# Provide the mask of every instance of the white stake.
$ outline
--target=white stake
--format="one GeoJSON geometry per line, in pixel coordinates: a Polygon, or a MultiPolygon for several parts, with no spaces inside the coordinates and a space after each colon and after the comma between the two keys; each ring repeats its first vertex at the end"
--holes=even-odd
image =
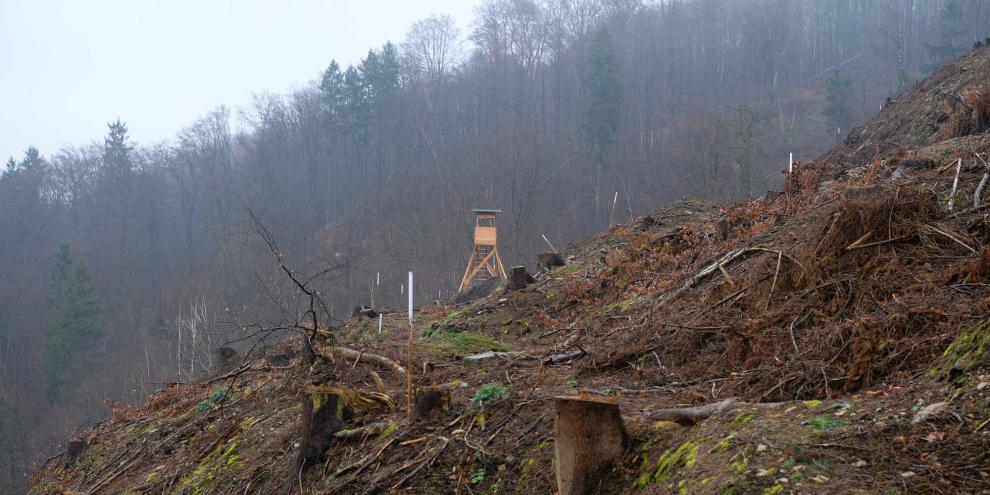
{"type": "Polygon", "coordinates": [[[413,296],[413,272],[409,270],[408,275],[408,285],[410,286],[410,290],[408,294],[408,317],[411,324],[413,320],[413,303],[414,305],[413,296]]]}
{"type": "Polygon", "coordinates": [[[383,317],[380,313],[379,315],[378,329],[378,333],[380,336],[382,329],[382,317],[383,317]]]}
{"type": "Polygon", "coordinates": [[[794,162],[793,157],[793,153],[790,153],[789,161],[789,165],[788,172],[789,174],[793,172],[793,164],[794,162]]]}

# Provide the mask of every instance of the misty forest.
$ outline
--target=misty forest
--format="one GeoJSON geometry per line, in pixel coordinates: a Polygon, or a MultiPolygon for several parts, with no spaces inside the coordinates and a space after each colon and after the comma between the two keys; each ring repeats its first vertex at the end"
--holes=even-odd
{"type": "MultiPolygon", "coordinates": [[[[865,150],[850,132],[990,34],[990,0],[483,0],[469,25],[459,25],[450,15],[424,13],[402,39],[383,40],[356,64],[344,66],[327,52],[324,70],[291,94],[258,93],[249,106],[207,108],[174,137],[161,142],[136,142],[129,134],[128,115],[101,115],[106,133],[59,149],[26,148],[5,162],[0,179],[0,492],[19,493],[39,469],[70,462],[70,440],[93,428],[105,428],[161,390],[184,384],[209,387],[226,348],[245,353],[308,333],[312,350],[317,327],[345,328],[356,305],[397,313],[405,311],[408,271],[415,271],[414,304],[426,312],[453,305],[472,250],[473,209],[498,209],[499,251],[505,266],[534,266],[539,252],[559,249],[596,232],[614,233],[643,215],[690,197],[725,205],[770,197],[768,189],[790,187],[789,158],[808,163],[837,145],[865,150]]],[[[466,422],[463,442],[446,435],[410,445],[407,460],[429,459],[383,480],[388,467],[334,467],[339,450],[304,479],[351,479],[343,490],[387,491],[403,485],[426,492],[426,478],[474,437],[466,422]]],[[[764,284],[757,313],[772,312],[792,290],[815,291],[782,250],[770,255],[762,279],[723,275],[729,284],[764,284]]],[[[494,481],[497,472],[544,479],[504,456],[483,466],[480,443],[461,479],[456,468],[439,478],[487,493],[527,491],[494,481]]],[[[786,380],[763,395],[734,394],[754,401],[833,398],[839,390],[855,390],[829,377],[799,390],[786,380]]],[[[233,486],[186,485],[197,472],[165,469],[160,480],[147,476],[148,493],[235,493],[233,486]]],[[[780,325],[786,352],[812,352],[793,330],[843,319],[797,313],[780,325]]],[[[96,470],[63,489],[114,494],[130,474],[96,470]]],[[[619,276],[640,298],[655,288],[621,272],[612,251],[600,262],[617,268],[590,293],[606,295],[619,276]]],[[[100,462],[134,467],[152,448],[129,443],[100,462]]],[[[964,256],[976,240],[940,224],[942,246],[964,256]]],[[[702,303],[724,311],[751,294],[734,285],[702,303]]],[[[645,358],[610,368],[682,365],[651,346],[645,358]]],[[[652,259],[699,268],[716,250],[652,259]]],[[[908,235],[893,230],[846,242],[856,254],[860,246],[908,235]]],[[[535,326],[532,335],[564,337],[575,327],[535,326]]],[[[244,494],[267,478],[255,470],[236,489],[244,494]]],[[[359,354],[343,359],[339,376],[361,369],[359,354]]],[[[493,405],[483,439],[498,433],[498,405],[493,405]]],[[[370,450],[385,466],[399,442],[370,450]]],[[[946,188],[960,175],[953,160],[942,174],[946,188]]],[[[204,443],[197,462],[206,465],[218,443],[204,443]]],[[[706,274],[679,286],[692,290],[715,280],[706,274]]],[[[368,353],[378,345],[354,339],[344,346],[368,353]]],[[[685,404],[712,402],[713,384],[685,404]]],[[[233,384],[210,396],[217,403],[239,390],[233,384]]],[[[976,186],[965,181],[972,153],[960,161],[967,195],[976,186]]],[[[824,358],[820,374],[847,361],[824,358]]],[[[591,342],[580,350],[603,367],[591,342]]],[[[404,343],[401,352],[374,351],[405,363],[404,343]]],[[[542,314],[559,301],[548,295],[540,302],[542,314]]],[[[869,149],[910,144],[893,138],[869,149]]],[[[497,375],[516,394],[518,379],[497,375]]],[[[931,342],[933,357],[951,341],[931,342]]],[[[783,223],[796,209],[766,219],[783,223]]],[[[616,324],[608,305],[602,325],[616,324]]],[[[738,261],[727,257],[714,277],[738,261]]],[[[485,351],[523,350],[520,344],[485,351]]],[[[407,399],[391,394],[401,411],[407,399]]],[[[841,353],[859,349],[832,343],[841,353]]],[[[724,354],[733,359],[731,335],[724,354]]],[[[672,461],[683,470],[695,462],[672,461]]],[[[410,368],[426,374],[426,362],[410,368]]],[[[405,394],[404,376],[394,385],[405,394]]]]}

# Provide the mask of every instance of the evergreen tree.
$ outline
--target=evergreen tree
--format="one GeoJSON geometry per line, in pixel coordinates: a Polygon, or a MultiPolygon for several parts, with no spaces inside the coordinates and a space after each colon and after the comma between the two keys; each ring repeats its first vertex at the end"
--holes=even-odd
{"type": "Polygon", "coordinates": [[[614,42],[606,26],[602,25],[593,37],[590,47],[585,80],[586,97],[585,120],[584,127],[593,148],[595,161],[607,168],[607,160],[610,149],[614,143],[620,120],[620,107],[622,96],[621,83],[618,78],[618,70],[614,42]]]}
{"type": "Polygon", "coordinates": [[[837,69],[831,69],[828,73],[825,83],[825,106],[823,112],[825,117],[826,131],[829,135],[836,136],[846,131],[853,121],[853,113],[852,104],[854,95],[853,91],[852,80],[846,77],[837,69]]]}
{"type": "Polygon", "coordinates": [[[940,15],[940,23],[939,41],[937,45],[926,45],[930,62],[923,67],[924,72],[932,72],[950,60],[960,55],[966,50],[966,46],[957,40],[965,34],[964,23],[964,14],[958,0],[950,0],[944,5],[940,15]]]}
{"type": "Polygon", "coordinates": [[[133,164],[130,156],[131,148],[127,143],[127,125],[118,119],[108,124],[108,133],[105,139],[103,157],[103,174],[118,201],[125,203],[129,195],[131,178],[133,174],[133,164]]]}
{"type": "Polygon", "coordinates": [[[45,396],[52,403],[66,382],[65,372],[76,355],[90,346],[102,336],[102,324],[98,298],[85,265],[82,261],[77,261],[71,256],[68,244],[62,244],[57,253],[49,303],[51,318],[45,336],[44,365],[45,373],[45,396]]]}
{"type": "Polygon", "coordinates": [[[610,168],[609,156],[616,139],[621,117],[622,86],[618,76],[618,63],[613,39],[604,23],[594,34],[590,44],[584,81],[585,95],[584,128],[592,150],[593,157],[597,165],[595,189],[596,201],[596,213],[600,207],[599,194],[601,175],[610,168]]]}

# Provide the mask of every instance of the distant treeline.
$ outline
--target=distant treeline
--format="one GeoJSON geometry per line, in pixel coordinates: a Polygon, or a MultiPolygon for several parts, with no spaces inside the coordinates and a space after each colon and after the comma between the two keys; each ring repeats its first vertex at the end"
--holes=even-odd
{"type": "Polygon", "coordinates": [[[249,108],[212,110],[166,143],[131,143],[122,114],[100,141],[59,150],[30,150],[8,162],[0,188],[0,487],[17,487],[31,460],[47,457],[50,443],[64,439],[69,430],[107,415],[103,399],[137,400],[163,382],[187,379],[210,366],[212,347],[268,324],[297,317],[301,311],[249,218],[248,207],[273,234],[288,265],[305,274],[340,265],[316,284],[339,318],[354,304],[398,305],[405,270],[417,271],[416,298],[424,304],[453,295],[470,250],[470,208],[499,208],[500,247],[507,264],[532,263],[545,235],[558,245],[686,196],[725,199],[757,195],[778,181],[789,152],[811,159],[917,78],[990,34],[990,0],[486,0],[470,26],[456,26],[449,16],[433,16],[413,24],[404,40],[372,49],[357,66],[343,67],[334,62],[308,86],[291,94],[259,96],[249,108]]]}

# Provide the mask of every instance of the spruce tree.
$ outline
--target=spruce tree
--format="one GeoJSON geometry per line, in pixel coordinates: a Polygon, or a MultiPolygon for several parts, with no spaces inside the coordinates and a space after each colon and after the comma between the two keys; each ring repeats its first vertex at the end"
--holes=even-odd
{"type": "Polygon", "coordinates": [[[599,192],[601,175],[611,167],[609,159],[619,126],[621,115],[622,87],[618,75],[618,65],[613,38],[604,23],[594,34],[590,44],[584,80],[585,96],[584,129],[592,150],[592,154],[597,166],[595,187],[596,191],[596,213],[599,208],[599,192]]]}
{"type": "Polygon", "coordinates": [[[96,342],[102,335],[102,324],[98,298],[91,281],[89,273],[84,263],[73,258],[68,244],[62,244],[57,253],[49,303],[51,317],[45,336],[44,365],[45,373],[45,396],[50,402],[54,401],[67,381],[65,373],[76,356],[96,342]]]}
{"type": "Polygon", "coordinates": [[[622,96],[621,83],[618,78],[618,69],[613,39],[604,24],[594,35],[590,46],[585,81],[586,96],[585,121],[585,130],[593,148],[595,160],[605,167],[610,149],[614,143],[620,120],[620,107],[622,96]]]}
{"type": "Polygon", "coordinates": [[[837,69],[831,69],[825,81],[825,106],[823,112],[825,117],[826,131],[829,135],[836,136],[847,130],[853,120],[852,104],[854,95],[851,79],[847,78],[837,69]]]}

